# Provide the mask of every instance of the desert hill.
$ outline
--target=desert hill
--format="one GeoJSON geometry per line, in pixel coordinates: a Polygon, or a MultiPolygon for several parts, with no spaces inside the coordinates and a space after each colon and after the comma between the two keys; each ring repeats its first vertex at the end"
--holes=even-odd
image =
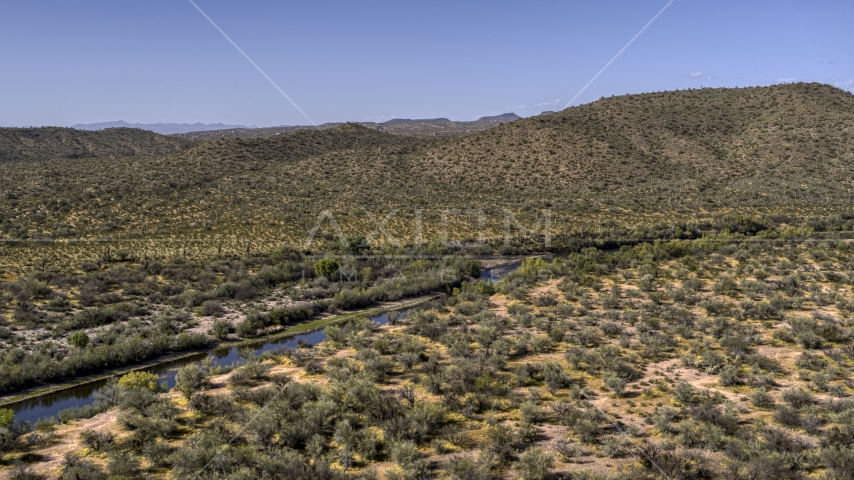
{"type": "MultiPolygon", "coordinates": [[[[612,97],[552,114],[523,119],[457,138],[440,138],[397,135],[354,124],[255,139],[232,138],[205,142],[176,153],[153,157],[58,160],[37,164],[17,162],[0,165],[2,232],[13,238],[38,238],[121,236],[217,237],[252,238],[259,242],[301,241],[324,209],[334,213],[345,232],[368,233],[372,226],[365,211],[381,218],[396,208],[399,212],[390,224],[406,242],[413,239],[412,219],[417,209],[423,211],[426,237],[439,235],[442,211],[484,210],[489,237],[501,237],[506,208],[529,223],[545,208],[552,212],[555,233],[610,231],[620,235],[640,235],[653,225],[695,224],[724,215],[745,214],[788,224],[804,218],[833,217],[848,218],[854,197],[854,96],[828,85],[794,84],[758,88],[688,90],[612,97]]],[[[450,227],[475,236],[476,220],[455,214],[450,227]]]]}
{"type": "MultiPolygon", "coordinates": [[[[357,122],[361,126],[390,133],[423,137],[456,137],[491,128],[499,124],[515,121],[522,118],[513,113],[506,113],[501,115],[482,117],[473,121],[452,121],[446,118],[424,119],[393,119],[382,123],[372,122],[357,122]]],[[[340,126],[343,123],[326,123],[316,127],[308,126],[290,126],[255,128],[233,128],[218,130],[192,132],[176,135],[183,138],[197,140],[207,140],[223,138],[262,138],[291,133],[301,130],[324,130],[340,126]]]]}
{"type": "Polygon", "coordinates": [[[40,128],[0,128],[0,163],[24,160],[40,160],[118,157],[125,157],[141,155],[167,155],[189,147],[194,143],[184,139],[173,137],[168,137],[151,132],[132,128],[113,128],[97,131],[83,131],[70,128],[53,127],[40,128]]]}
{"type": "Polygon", "coordinates": [[[239,128],[245,129],[258,128],[253,126],[237,125],[228,125],[220,123],[212,124],[205,124],[198,122],[192,124],[186,123],[165,123],[161,122],[153,124],[131,123],[120,120],[119,121],[72,125],[72,128],[82,130],[98,130],[110,128],[134,128],[146,130],[165,135],[167,135],[212,130],[218,130],[239,128]]]}

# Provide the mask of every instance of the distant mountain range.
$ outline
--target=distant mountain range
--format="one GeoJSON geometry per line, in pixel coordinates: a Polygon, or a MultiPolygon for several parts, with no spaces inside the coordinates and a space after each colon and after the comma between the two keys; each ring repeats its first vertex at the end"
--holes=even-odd
{"type": "MultiPolygon", "coordinates": [[[[200,140],[216,138],[260,138],[307,129],[324,129],[340,126],[343,122],[326,123],[318,126],[290,126],[262,127],[241,125],[211,124],[196,123],[192,124],[162,123],[151,124],[131,123],[121,121],[72,125],[72,129],[93,131],[114,128],[134,128],[150,131],[164,135],[179,135],[189,139],[200,140]]],[[[483,130],[498,124],[511,122],[522,118],[514,113],[507,113],[499,115],[483,117],[474,121],[455,122],[446,118],[424,119],[393,119],[382,123],[370,122],[358,122],[358,124],[369,128],[394,133],[418,136],[457,136],[483,130]]]]}
{"type": "Polygon", "coordinates": [[[228,125],[220,123],[213,124],[193,123],[195,124],[180,123],[160,123],[152,124],[130,123],[120,120],[113,122],[107,122],[87,124],[78,124],[71,127],[80,130],[100,130],[108,128],[136,128],[150,131],[164,135],[177,134],[201,131],[219,130],[240,128],[241,129],[250,129],[257,128],[256,126],[234,125],[228,125]]]}
{"type": "MultiPolygon", "coordinates": [[[[78,124],[70,128],[60,127],[25,128],[0,128],[0,163],[19,160],[40,161],[57,159],[108,158],[153,155],[168,155],[192,147],[199,142],[229,138],[267,138],[303,130],[324,130],[345,125],[344,123],[327,123],[317,126],[292,126],[262,127],[216,124],[177,124],[171,123],[143,124],[118,121],[89,124],[78,124]]],[[[458,137],[482,131],[500,124],[512,122],[521,118],[512,112],[499,115],[483,117],[475,121],[457,122],[445,118],[425,119],[393,119],[383,123],[363,122],[357,124],[371,130],[405,136],[428,138],[445,137],[458,137]]]]}
{"type": "MultiPolygon", "coordinates": [[[[514,113],[507,113],[499,115],[483,117],[474,121],[452,121],[446,118],[420,119],[393,119],[382,123],[372,122],[357,122],[357,124],[370,129],[396,134],[421,137],[456,137],[484,130],[502,123],[508,123],[522,118],[514,113]]],[[[344,125],[340,122],[320,124],[316,127],[310,126],[287,126],[252,128],[233,128],[215,129],[176,134],[187,139],[198,140],[207,140],[217,138],[262,138],[291,133],[298,130],[314,129],[323,130],[344,125]]]]}

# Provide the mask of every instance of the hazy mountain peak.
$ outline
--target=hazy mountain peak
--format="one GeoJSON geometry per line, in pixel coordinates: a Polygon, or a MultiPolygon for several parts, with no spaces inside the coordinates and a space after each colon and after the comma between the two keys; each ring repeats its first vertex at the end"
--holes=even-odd
{"type": "Polygon", "coordinates": [[[511,112],[493,116],[486,116],[479,119],[476,121],[489,122],[503,122],[501,123],[511,122],[523,118],[511,112]]]}

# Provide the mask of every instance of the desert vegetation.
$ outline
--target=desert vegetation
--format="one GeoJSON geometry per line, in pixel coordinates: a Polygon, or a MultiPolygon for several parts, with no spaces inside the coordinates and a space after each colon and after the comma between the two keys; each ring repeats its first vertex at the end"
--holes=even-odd
{"type": "MultiPolygon", "coordinates": [[[[329,312],[355,310],[449,288],[481,270],[479,263],[461,258],[413,260],[345,255],[314,259],[287,249],[264,255],[224,256],[201,260],[177,258],[162,262],[122,256],[106,256],[65,269],[38,271],[0,284],[0,312],[4,313],[0,328],[0,392],[6,393],[149,360],[166,354],[194,350],[228,340],[257,337],[329,312]]],[[[356,249],[365,239],[352,239],[356,249]]]]}
{"type": "Polygon", "coordinates": [[[380,327],[364,318],[326,329],[327,340],[318,346],[256,356],[246,353],[242,366],[225,374],[197,364],[183,368],[175,390],[164,393],[152,378],[124,378],[108,389],[113,408],[91,419],[31,426],[5,422],[4,462],[26,461],[10,474],[67,478],[118,478],[148,475],[154,478],[234,478],[276,476],[291,478],[526,478],[850,478],[851,394],[853,283],[850,268],[854,247],[847,241],[759,241],[731,235],[696,241],[655,242],[609,253],[591,248],[550,261],[534,257],[496,284],[466,282],[447,296],[380,327]]]}
{"type": "Polygon", "coordinates": [[[321,129],[167,137],[135,130],[0,129],[0,393],[6,396],[221,344],[263,337],[345,311],[347,322],[325,327],[325,342],[260,353],[243,348],[235,365],[191,364],[176,371],[174,389],[145,371],[119,375],[98,391],[96,403],[29,424],[0,407],[0,469],[9,478],[419,479],[694,478],[852,478],[854,428],[852,319],[854,315],[854,217],[851,213],[854,107],[851,94],[825,84],[788,84],[762,88],[689,90],[614,97],[553,113],[465,132],[442,122],[328,125],[321,129]],[[525,255],[520,268],[495,284],[476,281],[483,257],[525,255]],[[431,301],[379,325],[363,317],[365,308],[429,294],[431,301]]]}
{"type": "Polygon", "coordinates": [[[0,128],[0,163],[43,161],[62,159],[74,160],[85,158],[109,158],[158,155],[168,155],[193,146],[194,142],[182,138],[162,136],[149,131],[127,128],[113,128],[95,132],[56,127],[45,127],[39,128],[0,128]]]}
{"type": "MultiPolygon", "coordinates": [[[[324,212],[334,217],[343,234],[369,236],[381,221],[392,237],[375,235],[372,242],[386,246],[409,245],[442,241],[495,240],[494,249],[503,246],[508,211],[528,230],[549,210],[552,245],[559,247],[580,238],[623,239],[694,238],[729,225],[728,219],[748,217],[766,228],[804,227],[817,232],[851,229],[851,129],[854,124],[854,100],[850,93],[823,84],[795,84],[758,88],[689,90],[614,97],[558,112],[519,120],[457,138],[417,137],[380,132],[350,123],[322,131],[306,130],[265,138],[228,138],[206,141],[168,155],[3,162],[0,166],[0,233],[6,239],[0,257],[0,269],[16,274],[44,266],[97,257],[105,239],[140,257],[208,256],[217,253],[269,252],[284,245],[303,250],[315,224],[337,235],[324,212]]],[[[512,239],[533,235],[510,221],[512,239]]]]}

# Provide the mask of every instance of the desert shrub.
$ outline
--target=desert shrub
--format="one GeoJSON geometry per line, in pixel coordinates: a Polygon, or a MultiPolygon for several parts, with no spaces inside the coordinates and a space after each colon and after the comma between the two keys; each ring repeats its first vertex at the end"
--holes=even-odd
{"type": "Polygon", "coordinates": [[[773,358],[758,354],[754,354],[752,355],[748,355],[744,357],[744,362],[752,367],[771,372],[782,372],[783,368],[779,361],[773,358]]]}
{"type": "Polygon", "coordinates": [[[568,374],[563,369],[560,365],[555,362],[547,362],[544,366],[541,374],[544,381],[551,394],[554,394],[559,389],[568,387],[572,381],[568,374]]]}
{"type": "Polygon", "coordinates": [[[66,454],[63,460],[63,464],[59,476],[59,480],[105,480],[107,476],[102,467],[89,460],[81,458],[72,454],[66,454]]]}
{"type": "Polygon", "coordinates": [[[172,451],[172,449],[167,442],[161,441],[152,441],[147,443],[141,448],[142,453],[154,466],[161,467],[165,465],[172,451]]]}
{"type": "Polygon", "coordinates": [[[522,480],[547,480],[552,478],[552,470],[554,463],[554,459],[552,455],[539,448],[535,447],[527,450],[520,455],[518,462],[514,465],[514,469],[522,480]]]}
{"type": "Polygon", "coordinates": [[[627,384],[626,380],[615,375],[609,374],[604,377],[603,381],[606,387],[617,396],[622,396],[625,390],[627,384]]]}
{"type": "Polygon", "coordinates": [[[208,341],[206,337],[202,334],[196,333],[188,335],[187,333],[182,332],[175,336],[170,347],[172,349],[178,351],[183,351],[195,349],[207,345],[208,341]]]}
{"type": "Polygon", "coordinates": [[[719,377],[719,383],[723,386],[732,386],[740,384],[741,380],[739,376],[739,369],[737,365],[731,365],[726,365],[721,371],[719,377]]]}
{"type": "Polygon", "coordinates": [[[678,418],[678,412],[675,408],[668,406],[664,406],[659,408],[658,408],[652,416],[648,418],[648,422],[655,426],[656,429],[661,433],[665,434],[674,432],[673,422],[678,418]]]}
{"type": "Polygon", "coordinates": [[[809,391],[799,388],[790,388],[792,389],[785,390],[782,395],[783,400],[787,402],[795,408],[800,408],[814,403],[814,397],[809,391]]]}
{"type": "Polygon", "coordinates": [[[88,429],[83,431],[79,435],[82,443],[89,448],[96,451],[100,451],[112,447],[114,443],[114,436],[109,432],[101,432],[88,429]]]}
{"type": "Polygon", "coordinates": [[[229,398],[224,395],[196,394],[191,397],[188,406],[192,409],[209,416],[224,416],[228,414],[232,411],[233,405],[229,398]]]}
{"type": "Polygon", "coordinates": [[[527,400],[520,405],[519,411],[521,420],[526,423],[536,424],[542,422],[545,416],[544,410],[531,400],[527,400]]]}
{"type": "Polygon", "coordinates": [[[674,396],[679,403],[688,405],[694,403],[696,399],[696,391],[693,386],[692,386],[686,382],[680,381],[673,390],[674,396]]]}
{"type": "Polygon", "coordinates": [[[718,281],[714,283],[712,289],[715,293],[720,294],[733,295],[738,293],[739,286],[735,279],[728,275],[723,275],[719,277],[718,281]]]}
{"type": "Polygon", "coordinates": [[[558,301],[553,295],[547,294],[543,294],[535,297],[532,302],[535,306],[542,307],[549,307],[557,305],[558,301]]]}
{"type": "Polygon", "coordinates": [[[6,427],[12,424],[15,414],[13,410],[6,408],[0,408],[0,427],[6,427]]]}
{"type": "Polygon", "coordinates": [[[854,479],[854,447],[850,446],[831,445],[821,449],[820,457],[825,466],[832,471],[836,478],[843,480],[849,480],[854,479]]]}
{"type": "Polygon", "coordinates": [[[516,435],[517,443],[523,446],[528,446],[533,444],[542,438],[542,430],[532,423],[523,421],[518,424],[516,435]]]}
{"type": "Polygon", "coordinates": [[[472,455],[453,455],[448,461],[446,470],[451,480],[491,480],[493,477],[490,471],[490,462],[483,459],[475,459],[472,455]]]}
{"type": "Polygon", "coordinates": [[[329,258],[325,258],[320,260],[314,264],[314,270],[315,274],[319,276],[324,277],[331,279],[334,274],[339,270],[339,262],[335,259],[329,258]]]}
{"type": "Polygon", "coordinates": [[[270,322],[274,324],[285,325],[290,323],[294,323],[306,320],[310,318],[314,315],[314,308],[309,305],[299,305],[301,306],[289,307],[282,307],[271,309],[268,314],[270,322]]]}
{"type": "Polygon", "coordinates": [[[233,328],[232,324],[230,321],[223,319],[218,319],[214,321],[211,327],[210,334],[215,337],[221,340],[225,340],[230,332],[233,328]]]}
{"type": "Polygon", "coordinates": [[[317,375],[322,374],[324,370],[323,365],[321,362],[315,359],[311,359],[306,361],[303,367],[307,375],[317,375]]]}
{"type": "Polygon", "coordinates": [[[85,348],[88,344],[90,339],[86,333],[82,331],[78,331],[71,334],[68,339],[69,343],[73,346],[80,349],[85,348]]]}
{"type": "Polygon", "coordinates": [[[597,439],[600,433],[600,429],[598,419],[584,417],[580,419],[573,425],[572,430],[583,443],[594,443],[597,439]]]}
{"type": "Polygon", "coordinates": [[[252,337],[256,335],[258,330],[256,325],[248,318],[240,322],[236,327],[236,334],[241,337],[244,338],[252,337]]]}
{"type": "Polygon", "coordinates": [[[206,373],[200,364],[190,364],[179,369],[175,379],[175,389],[179,391],[188,401],[196,392],[207,387],[209,382],[206,377],[206,373]]]}
{"type": "Polygon", "coordinates": [[[488,428],[486,434],[486,448],[497,456],[501,461],[506,461],[512,458],[515,453],[515,438],[512,429],[504,424],[498,424],[488,428]]]}
{"type": "Polygon", "coordinates": [[[108,457],[107,465],[107,469],[111,477],[118,478],[137,478],[139,471],[139,461],[128,453],[122,452],[116,452],[108,457]]]}
{"type": "Polygon", "coordinates": [[[618,436],[609,436],[601,441],[602,450],[605,455],[610,458],[618,458],[624,455],[627,451],[631,451],[632,445],[628,440],[618,436]]]}
{"type": "Polygon", "coordinates": [[[270,365],[264,363],[256,359],[252,359],[248,363],[230,374],[228,381],[230,385],[241,386],[247,386],[267,377],[270,370],[270,365]]]}
{"type": "Polygon", "coordinates": [[[205,316],[220,316],[224,311],[222,305],[218,302],[214,300],[205,300],[198,309],[200,313],[205,316]]]}
{"type": "Polygon", "coordinates": [[[574,443],[570,443],[563,439],[556,441],[555,450],[562,460],[571,463],[581,460],[579,459],[584,456],[583,448],[579,445],[574,443]]]}
{"type": "Polygon", "coordinates": [[[398,466],[408,478],[421,478],[427,471],[428,465],[422,454],[414,443],[409,441],[397,441],[391,448],[390,457],[398,466]]]}
{"type": "Polygon", "coordinates": [[[567,401],[552,402],[549,407],[556,418],[558,423],[565,426],[572,427],[578,420],[583,415],[583,411],[577,408],[567,401]]]}
{"type": "Polygon", "coordinates": [[[768,408],[774,405],[773,397],[768,393],[766,387],[761,387],[751,394],[751,403],[755,406],[759,408],[768,408]]]}
{"type": "Polygon", "coordinates": [[[803,351],[795,360],[795,365],[796,367],[813,371],[819,371],[827,365],[827,361],[818,355],[812,354],[807,351],[803,351]]]}
{"type": "Polygon", "coordinates": [[[144,371],[135,371],[124,375],[119,379],[118,384],[124,388],[133,389],[135,388],[146,389],[153,391],[159,391],[158,376],[144,371]]]}
{"type": "Polygon", "coordinates": [[[30,466],[23,462],[20,461],[15,463],[13,467],[9,471],[9,476],[6,476],[7,480],[42,480],[46,477],[44,477],[35,473],[30,466]]]}

